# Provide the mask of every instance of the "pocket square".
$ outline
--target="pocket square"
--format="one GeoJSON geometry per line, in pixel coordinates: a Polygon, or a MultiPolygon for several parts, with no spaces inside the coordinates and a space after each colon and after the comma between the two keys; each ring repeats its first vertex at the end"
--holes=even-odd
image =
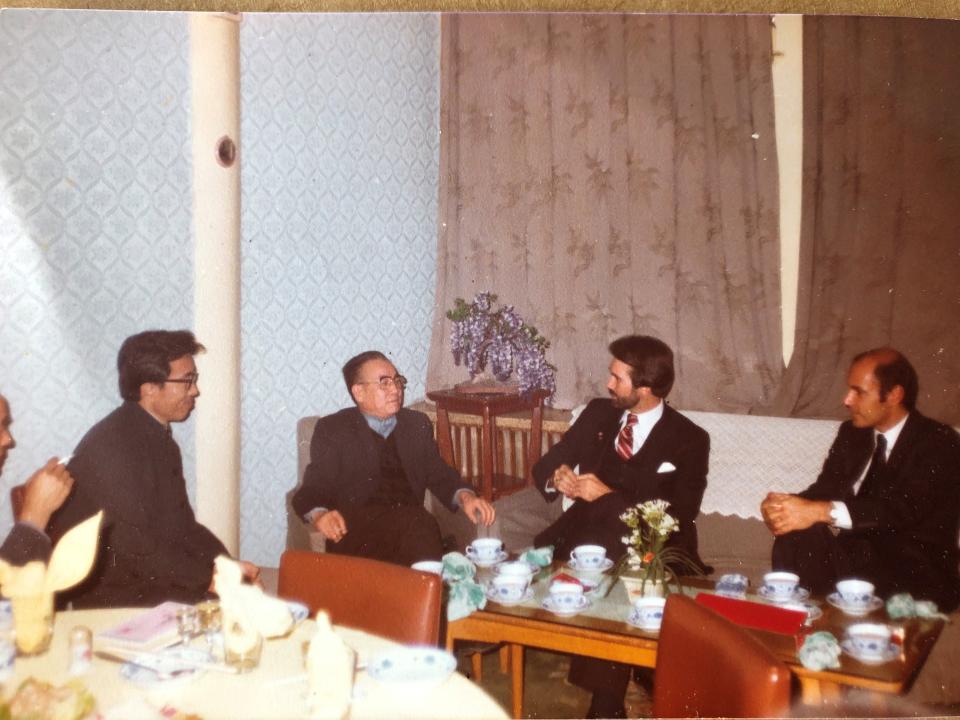
{"type": "Polygon", "coordinates": [[[657,473],[663,473],[675,471],[676,467],[668,461],[664,461],[657,469],[657,473]]]}

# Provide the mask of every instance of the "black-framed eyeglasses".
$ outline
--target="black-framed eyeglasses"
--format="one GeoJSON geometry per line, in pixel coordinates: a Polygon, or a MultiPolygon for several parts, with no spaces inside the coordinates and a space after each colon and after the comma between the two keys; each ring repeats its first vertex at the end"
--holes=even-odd
{"type": "Polygon", "coordinates": [[[190,386],[197,386],[199,378],[199,373],[195,372],[187,375],[182,378],[168,378],[163,382],[182,384],[190,386]]]}
{"type": "Polygon", "coordinates": [[[378,384],[382,390],[386,390],[395,385],[399,390],[403,390],[408,383],[408,379],[401,375],[394,376],[382,376],[376,380],[358,382],[357,384],[378,384]]]}

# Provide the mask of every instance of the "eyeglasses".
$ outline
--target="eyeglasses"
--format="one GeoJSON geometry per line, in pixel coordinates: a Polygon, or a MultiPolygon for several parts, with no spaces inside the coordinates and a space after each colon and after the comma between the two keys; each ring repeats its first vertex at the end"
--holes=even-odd
{"type": "Polygon", "coordinates": [[[181,378],[168,378],[163,382],[183,384],[190,386],[197,386],[199,378],[199,373],[195,372],[181,378]]]}
{"type": "Polygon", "coordinates": [[[395,385],[399,390],[403,390],[408,383],[408,379],[401,375],[397,375],[392,377],[388,376],[381,376],[378,380],[364,381],[359,382],[355,384],[378,384],[382,390],[386,390],[395,385]]]}

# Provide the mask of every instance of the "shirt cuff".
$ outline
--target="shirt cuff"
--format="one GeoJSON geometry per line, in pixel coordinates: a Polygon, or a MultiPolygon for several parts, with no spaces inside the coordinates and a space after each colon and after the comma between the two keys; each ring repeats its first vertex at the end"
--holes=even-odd
{"type": "Polygon", "coordinates": [[[453,505],[458,509],[462,507],[462,503],[461,498],[462,493],[467,493],[475,497],[477,497],[476,493],[472,490],[467,488],[460,488],[455,494],[453,498],[453,505]]]}
{"type": "Polygon", "coordinates": [[[837,528],[848,530],[852,529],[852,519],[848,509],[845,503],[838,501],[831,501],[831,515],[833,519],[832,525],[837,528]]]}
{"type": "Polygon", "coordinates": [[[308,512],[303,517],[306,523],[313,525],[317,517],[318,516],[327,512],[329,512],[327,508],[320,507],[316,507],[308,512]]]}
{"type": "Polygon", "coordinates": [[[544,486],[544,492],[549,493],[554,493],[558,492],[554,482],[554,478],[552,474],[546,480],[544,486]]]}

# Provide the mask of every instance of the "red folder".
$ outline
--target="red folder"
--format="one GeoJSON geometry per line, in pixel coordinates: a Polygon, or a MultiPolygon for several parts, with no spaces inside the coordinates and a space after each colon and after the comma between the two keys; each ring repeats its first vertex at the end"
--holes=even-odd
{"type": "Polygon", "coordinates": [[[793,636],[799,635],[806,618],[806,612],[778,607],[772,605],[731,598],[708,593],[699,593],[695,598],[697,602],[715,611],[736,624],[746,627],[793,636]]]}

